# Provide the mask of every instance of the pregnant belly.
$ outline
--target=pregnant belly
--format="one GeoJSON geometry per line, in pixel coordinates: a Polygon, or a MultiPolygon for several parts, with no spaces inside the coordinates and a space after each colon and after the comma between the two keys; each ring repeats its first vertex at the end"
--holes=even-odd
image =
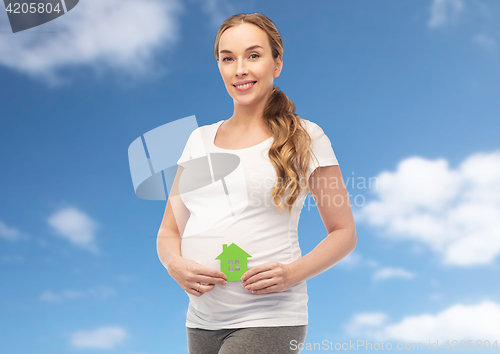
{"type": "Polygon", "coordinates": [[[292,261],[290,246],[289,242],[282,242],[277,245],[271,245],[267,242],[258,242],[238,237],[197,236],[183,238],[181,242],[181,254],[183,258],[189,259],[211,269],[221,270],[221,260],[216,258],[223,253],[223,244],[229,246],[234,243],[250,255],[247,259],[247,265],[248,269],[264,263],[274,261],[287,264],[292,261]]]}
{"type": "Polygon", "coordinates": [[[213,236],[193,236],[182,238],[181,245],[181,254],[183,258],[189,259],[209,268],[213,269],[220,270],[220,261],[215,259],[222,251],[223,246],[222,245],[225,241],[225,237],[213,236]]]}

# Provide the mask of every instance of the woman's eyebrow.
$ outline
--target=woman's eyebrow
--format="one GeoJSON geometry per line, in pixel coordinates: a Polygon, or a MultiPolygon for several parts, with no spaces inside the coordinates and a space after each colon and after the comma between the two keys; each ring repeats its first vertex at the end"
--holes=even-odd
{"type": "MultiPolygon", "coordinates": [[[[249,47],[244,51],[250,51],[257,48],[263,48],[262,46],[258,45],[254,45],[249,47]]],[[[220,53],[232,53],[231,51],[227,50],[223,49],[225,50],[221,50],[220,53]]]]}

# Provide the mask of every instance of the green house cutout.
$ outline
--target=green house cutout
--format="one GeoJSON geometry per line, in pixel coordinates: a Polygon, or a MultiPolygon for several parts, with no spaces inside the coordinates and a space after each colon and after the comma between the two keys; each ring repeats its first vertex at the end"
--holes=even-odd
{"type": "Polygon", "coordinates": [[[219,256],[215,258],[220,260],[221,271],[226,274],[227,278],[226,281],[241,281],[241,277],[247,270],[247,257],[253,257],[238,246],[233,243],[231,245],[223,244],[223,252],[219,256]]]}

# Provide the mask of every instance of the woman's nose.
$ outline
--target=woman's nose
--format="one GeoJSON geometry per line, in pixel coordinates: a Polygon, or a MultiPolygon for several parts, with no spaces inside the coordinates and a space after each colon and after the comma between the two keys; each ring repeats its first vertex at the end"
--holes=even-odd
{"type": "Polygon", "coordinates": [[[244,64],[240,62],[237,67],[236,74],[236,75],[241,76],[239,75],[243,75],[247,73],[247,69],[245,65],[246,64],[244,64]]]}

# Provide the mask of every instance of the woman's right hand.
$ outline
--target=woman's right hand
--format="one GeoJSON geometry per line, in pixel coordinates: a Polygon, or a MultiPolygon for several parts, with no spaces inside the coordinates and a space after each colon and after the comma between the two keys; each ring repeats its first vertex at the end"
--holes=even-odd
{"type": "Polygon", "coordinates": [[[188,293],[198,297],[213,289],[215,284],[223,285],[227,283],[226,279],[227,277],[223,272],[206,267],[194,261],[178,256],[174,256],[169,262],[167,270],[170,276],[188,293]],[[201,283],[197,292],[198,285],[201,283]]]}

